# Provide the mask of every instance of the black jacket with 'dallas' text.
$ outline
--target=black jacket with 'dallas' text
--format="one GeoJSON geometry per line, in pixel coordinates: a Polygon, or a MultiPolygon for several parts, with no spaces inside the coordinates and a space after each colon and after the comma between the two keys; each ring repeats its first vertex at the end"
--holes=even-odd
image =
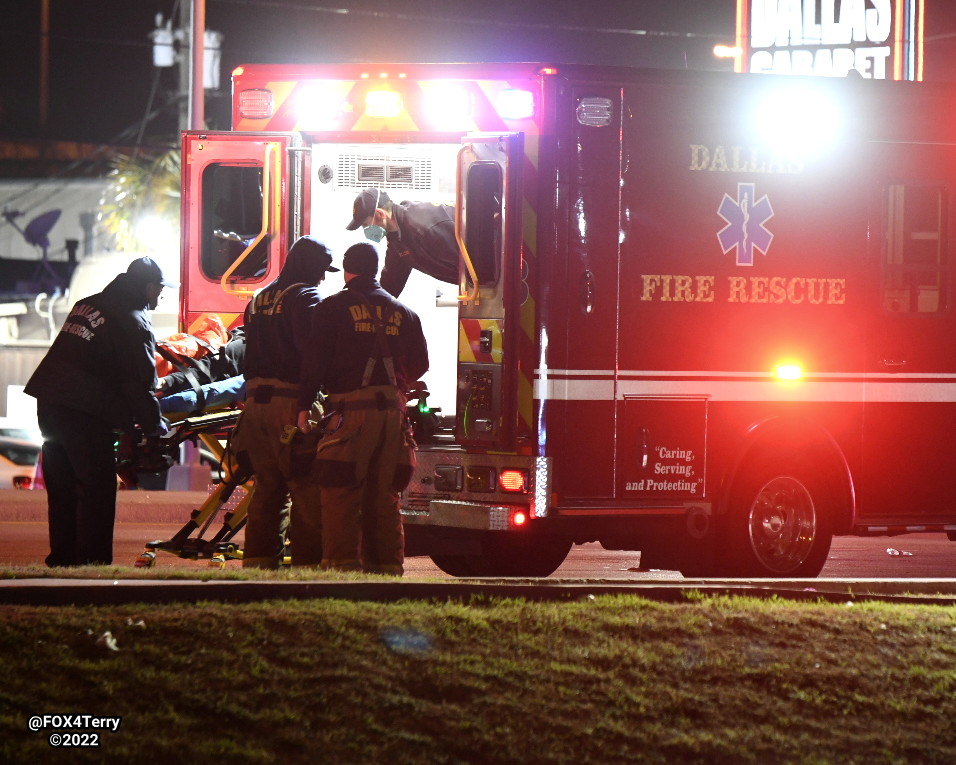
{"type": "Polygon", "coordinates": [[[78,301],[69,314],[49,350],[26,385],[25,392],[42,402],[54,404],[100,417],[114,428],[129,430],[134,423],[148,432],[155,430],[160,420],[160,409],[154,394],[157,382],[155,364],[155,343],[143,285],[122,272],[101,292],[78,301]]]}
{"type": "Polygon", "coordinates": [[[393,360],[397,386],[403,393],[429,369],[427,346],[419,317],[379,286],[372,276],[356,276],[348,282],[345,289],[323,300],[314,316],[309,352],[303,365],[303,379],[299,400],[300,410],[307,410],[319,389],[334,394],[348,393],[362,387],[364,373],[370,358],[377,358],[368,385],[374,386],[390,384],[387,370],[381,359],[377,329],[378,323],[370,313],[374,310],[383,324],[388,350],[393,360]]]}

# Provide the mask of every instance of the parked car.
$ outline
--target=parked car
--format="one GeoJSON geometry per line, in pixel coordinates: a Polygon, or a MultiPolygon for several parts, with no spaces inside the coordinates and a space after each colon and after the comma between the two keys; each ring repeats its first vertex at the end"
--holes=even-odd
{"type": "Polygon", "coordinates": [[[42,444],[42,437],[38,426],[34,423],[28,423],[8,417],[0,417],[0,437],[17,439],[29,441],[38,445],[42,444]]]}
{"type": "Polygon", "coordinates": [[[38,444],[28,440],[0,436],[0,489],[30,489],[33,483],[40,449],[38,444]]]}

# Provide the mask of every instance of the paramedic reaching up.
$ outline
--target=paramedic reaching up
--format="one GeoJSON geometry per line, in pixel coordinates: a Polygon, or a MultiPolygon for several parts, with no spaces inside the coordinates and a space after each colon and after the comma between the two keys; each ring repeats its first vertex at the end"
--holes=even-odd
{"type": "Polygon", "coordinates": [[[146,434],[161,434],[165,429],[153,391],[156,387],[155,340],[148,311],[156,309],[163,287],[178,285],[166,279],[157,263],[148,257],[136,259],[98,294],[79,300],[71,310],[55,340],[25,387],[25,392],[37,399],[37,417],[43,437],[42,464],[47,490],[50,546],[51,550],[45,561],[48,566],[106,565],[111,564],[117,485],[114,429],[131,433],[136,425],[146,434]]]}
{"type": "Polygon", "coordinates": [[[352,221],[345,228],[352,231],[363,227],[366,238],[376,243],[387,237],[387,248],[380,281],[381,287],[397,298],[401,293],[413,268],[440,281],[457,285],[459,281],[459,249],[455,233],[454,208],[449,205],[404,201],[396,205],[383,190],[370,188],[362,191],[354,200],[352,221]]]}

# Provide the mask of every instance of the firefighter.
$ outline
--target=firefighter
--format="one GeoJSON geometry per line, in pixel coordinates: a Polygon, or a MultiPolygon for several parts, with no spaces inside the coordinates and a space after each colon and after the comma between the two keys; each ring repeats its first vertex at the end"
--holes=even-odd
{"type": "Polygon", "coordinates": [[[114,429],[131,433],[138,427],[146,434],[159,435],[167,430],[153,392],[156,386],[155,341],[148,311],[156,309],[164,286],[175,286],[151,258],[136,259],[98,294],[79,300],[71,310],[52,345],[25,387],[25,392],[37,399],[37,417],[43,437],[42,463],[47,490],[50,552],[45,561],[49,567],[94,564],[111,565],[116,502],[117,476],[114,429]]]}
{"type": "MultiPolygon", "coordinates": [[[[246,343],[244,366],[247,402],[229,447],[243,469],[255,475],[255,489],[249,506],[243,553],[243,567],[276,568],[283,562],[286,539],[290,537],[294,565],[319,565],[321,555],[312,551],[321,547],[320,497],[318,487],[309,475],[315,445],[308,454],[309,444],[289,440],[295,428],[302,360],[307,352],[313,312],[321,301],[317,287],[329,272],[337,272],[329,248],[311,236],[303,236],[293,244],[278,278],[258,293],[247,306],[244,314],[246,343]]],[[[311,400],[307,408],[318,406],[311,400]]]]}
{"type": "Polygon", "coordinates": [[[404,540],[399,504],[400,491],[408,484],[414,464],[414,444],[406,420],[406,391],[428,368],[427,348],[419,317],[381,288],[376,279],[379,258],[373,245],[364,242],[351,246],[344,255],[345,289],[323,301],[315,315],[312,337],[313,350],[305,364],[298,420],[300,431],[309,432],[307,410],[312,391],[321,387],[327,391],[327,425],[316,455],[317,479],[322,486],[323,568],[397,575],[403,574],[404,540]]]}
{"type": "Polygon", "coordinates": [[[386,192],[373,188],[362,191],[355,199],[353,205],[353,217],[346,230],[355,230],[362,227],[367,238],[377,244],[384,236],[387,240],[386,256],[381,276],[381,287],[394,296],[399,297],[413,268],[443,282],[457,285],[459,280],[459,249],[455,233],[454,208],[450,206],[425,202],[402,201],[399,205],[392,202],[386,192]]]}

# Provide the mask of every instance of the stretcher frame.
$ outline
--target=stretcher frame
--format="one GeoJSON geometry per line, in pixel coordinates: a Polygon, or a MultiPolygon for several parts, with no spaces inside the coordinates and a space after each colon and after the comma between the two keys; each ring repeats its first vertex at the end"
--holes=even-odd
{"type": "Polygon", "coordinates": [[[222,478],[199,508],[192,510],[186,524],[169,540],[155,540],[146,543],[144,551],[135,561],[134,567],[153,567],[158,552],[166,552],[183,559],[198,560],[208,559],[211,566],[224,567],[227,560],[242,559],[242,549],[233,537],[245,526],[255,483],[253,476],[236,482],[237,467],[228,452],[228,439],[241,414],[240,409],[226,409],[207,412],[174,420],[175,415],[168,415],[171,420],[171,433],[162,439],[166,448],[177,448],[184,442],[191,439],[201,441],[220,462],[222,478]],[[220,528],[209,539],[205,536],[221,508],[228,503],[238,488],[245,489],[245,495],[232,510],[226,511],[220,528]]]}

